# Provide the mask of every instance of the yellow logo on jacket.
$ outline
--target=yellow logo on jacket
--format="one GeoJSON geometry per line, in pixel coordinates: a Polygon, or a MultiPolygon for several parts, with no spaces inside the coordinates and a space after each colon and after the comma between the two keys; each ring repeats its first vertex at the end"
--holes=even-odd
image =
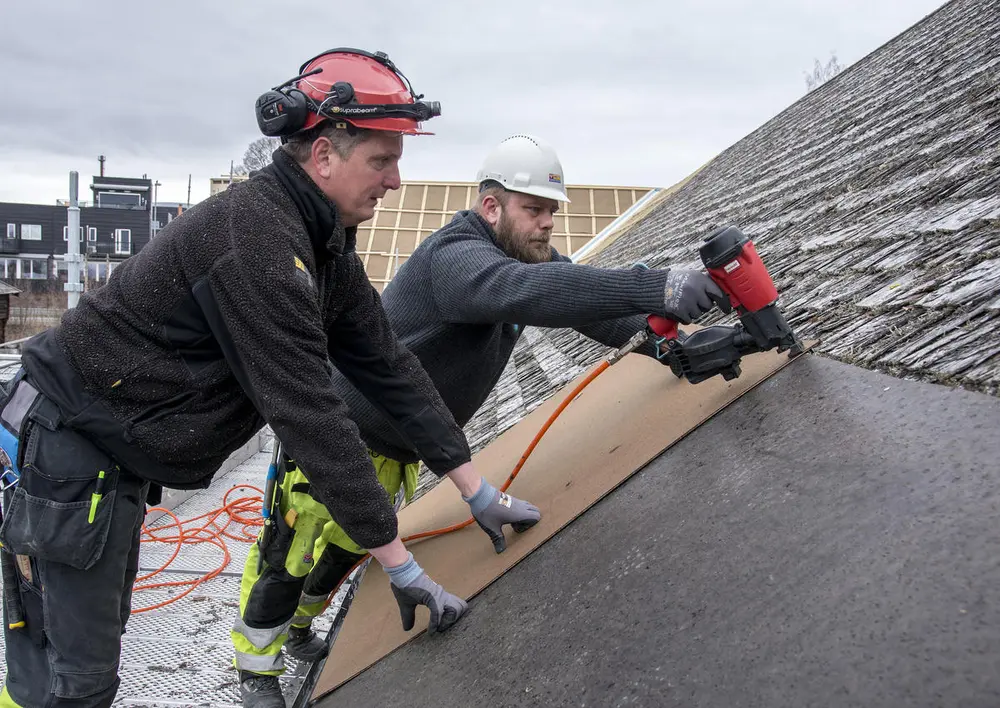
{"type": "Polygon", "coordinates": [[[296,277],[302,277],[310,287],[314,287],[313,277],[302,260],[298,257],[294,255],[293,259],[295,268],[301,272],[301,276],[296,277]]]}

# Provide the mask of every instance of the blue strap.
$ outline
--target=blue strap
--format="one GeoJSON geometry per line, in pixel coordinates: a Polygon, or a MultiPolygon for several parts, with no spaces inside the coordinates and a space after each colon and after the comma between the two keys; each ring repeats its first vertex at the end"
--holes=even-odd
{"type": "Polygon", "coordinates": [[[19,479],[20,475],[17,465],[19,443],[18,438],[14,435],[4,426],[0,424],[0,463],[2,463],[2,474],[0,474],[0,489],[5,489],[15,485],[19,479]]]}

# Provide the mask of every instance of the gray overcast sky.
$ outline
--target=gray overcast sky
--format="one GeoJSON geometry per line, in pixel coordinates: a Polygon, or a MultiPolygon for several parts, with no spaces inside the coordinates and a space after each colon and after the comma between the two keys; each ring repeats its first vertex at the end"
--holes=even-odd
{"type": "Polygon", "coordinates": [[[507,0],[489,2],[374,0],[368,3],[239,0],[212,0],[141,3],[122,0],[4,2],[0,14],[0,75],[7,101],[0,115],[0,200],[48,203],[67,196],[69,170],[80,171],[82,199],[104,153],[107,175],[157,178],[160,201],[187,201],[188,174],[192,175],[191,202],[207,197],[209,177],[229,172],[230,159],[239,162],[248,143],[258,137],[252,106],[260,93],[292,76],[303,61],[327,48],[349,46],[386,51],[426,98],[441,101],[443,114],[424,125],[437,135],[407,138],[401,172],[404,179],[471,180],[485,152],[511,132],[532,132],[555,144],[569,183],[665,186],[677,181],[806,94],[803,73],[835,51],[845,68],[944,4],[938,0],[617,0],[507,0]]]}

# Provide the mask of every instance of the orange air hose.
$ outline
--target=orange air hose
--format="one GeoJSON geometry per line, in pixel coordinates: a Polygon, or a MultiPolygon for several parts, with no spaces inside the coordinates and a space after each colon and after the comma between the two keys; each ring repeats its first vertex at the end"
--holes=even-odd
{"type": "MultiPolygon", "coordinates": [[[[504,493],[510,486],[544,435],[559,416],[578,395],[587,386],[610,366],[610,362],[605,360],[577,385],[564,399],[539,430],[500,489],[504,493]]],[[[408,536],[401,539],[404,543],[437,536],[459,530],[474,523],[474,518],[470,517],[464,521],[447,527],[419,533],[408,536]]]]}
{"type": "MultiPolygon", "coordinates": [[[[572,390],[549,417],[536,434],[522,455],[500,490],[505,492],[520,472],[526,462],[545,434],[554,422],[576,397],[595,379],[612,365],[613,361],[605,359],[572,390]]],[[[406,536],[400,539],[405,543],[438,536],[459,530],[475,522],[475,518],[471,517],[462,522],[445,527],[406,536]]],[[[337,590],[359,566],[369,558],[371,554],[366,554],[354,564],[337,583],[324,604],[324,611],[329,605],[337,590]]]]}

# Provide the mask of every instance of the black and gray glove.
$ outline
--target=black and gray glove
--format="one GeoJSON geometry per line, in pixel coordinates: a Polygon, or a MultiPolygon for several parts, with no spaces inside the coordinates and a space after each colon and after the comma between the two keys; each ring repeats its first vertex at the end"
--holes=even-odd
{"type": "Polygon", "coordinates": [[[384,569],[390,577],[391,589],[399,607],[403,630],[408,631],[414,627],[416,605],[426,605],[430,611],[429,632],[444,632],[452,626],[464,615],[468,608],[467,603],[460,598],[447,592],[440,585],[429,578],[410,553],[407,562],[399,566],[384,569]]]}
{"type": "Polygon", "coordinates": [[[728,297],[708,274],[696,270],[672,269],[668,271],[664,293],[664,309],[666,316],[676,320],[683,324],[688,324],[712,309],[717,304],[726,314],[733,309],[728,297]]]}
{"type": "Polygon", "coordinates": [[[494,546],[495,552],[499,554],[506,550],[506,542],[502,527],[509,523],[515,532],[521,533],[535,525],[540,519],[540,512],[537,507],[496,489],[483,478],[479,489],[471,498],[462,497],[469,504],[473,516],[479,525],[489,536],[494,546]]]}

